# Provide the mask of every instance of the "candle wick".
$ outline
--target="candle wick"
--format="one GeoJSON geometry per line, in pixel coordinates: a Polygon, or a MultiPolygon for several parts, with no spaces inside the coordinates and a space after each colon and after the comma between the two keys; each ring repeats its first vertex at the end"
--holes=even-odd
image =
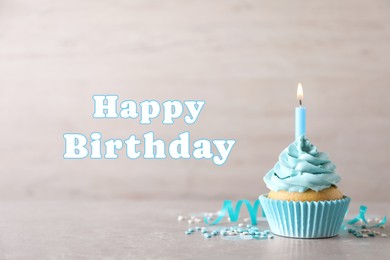
{"type": "Polygon", "coordinates": [[[302,106],[302,100],[300,98],[299,101],[300,106],[302,106]]]}

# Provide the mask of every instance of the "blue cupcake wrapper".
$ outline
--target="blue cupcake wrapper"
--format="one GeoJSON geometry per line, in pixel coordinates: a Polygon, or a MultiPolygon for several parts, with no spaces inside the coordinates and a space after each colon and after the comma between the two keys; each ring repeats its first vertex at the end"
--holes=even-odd
{"type": "Polygon", "coordinates": [[[338,200],[302,202],[269,199],[266,194],[259,196],[259,198],[262,208],[265,214],[271,230],[274,234],[287,237],[300,238],[323,238],[337,236],[340,230],[351,199],[348,197],[344,196],[343,199],[338,200]]]}

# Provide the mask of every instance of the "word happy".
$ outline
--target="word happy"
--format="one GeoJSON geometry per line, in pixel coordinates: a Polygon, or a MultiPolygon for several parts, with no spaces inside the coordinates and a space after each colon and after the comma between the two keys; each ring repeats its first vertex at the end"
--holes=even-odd
{"type": "MultiPolygon", "coordinates": [[[[165,159],[169,156],[173,159],[189,159],[192,157],[196,159],[210,159],[215,165],[222,165],[226,162],[236,140],[224,139],[209,140],[207,139],[191,140],[190,132],[183,132],[179,134],[177,138],[169,142],[156,138],[155,133],[151,131],[146,133],[140,138],[131,134],[124,139],[118,138],[111,138],[105,141],[102,140],[103,135],[99,132],[93,132],[89,135],[90,141],[85,135],[78,133],[65,133],[63,136],[65,140],[65,148],[64,159],[83,159],[89,157],[92,159],[116,159],[119,157],[118,152],[123,151],[129,159],[136,159],[140,158],[149,159],[165,159]]],[[[177,100],[170,100],[166,101],[161,104],[155,100],[146,100],[138,104],[132,100],[126,100],[119,103],[117,95],[93,95],[94,107],[93,118],[100,119],[114,119],[118,118],[127,119],[137,119],[141,125],[149,125],[162,114],[162,123],[166,125],[172,125],[177,120],[182,119],[186,124],[191,125],[196,122],[205,104],[205,101],[197,100],[191,100],[182,102],[177,100]]]]}

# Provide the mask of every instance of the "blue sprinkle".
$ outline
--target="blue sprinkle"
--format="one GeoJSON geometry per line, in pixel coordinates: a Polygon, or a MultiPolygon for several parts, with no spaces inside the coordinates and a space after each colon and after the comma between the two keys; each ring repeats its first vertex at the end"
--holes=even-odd
{"type": "Polygon", "coordinates": [[[193,228],[189,228],[188,231],[188,232],[192,232],[190,233],[194,232],[194,229],[193,228]]]}
{"type": "Polygon", "coordinates": [[[206,238],[211,238],[211,235],[209,233],[205,233],[204,236],[206,238]]]}
{"type": "Polygon", "coordinates": [[[213,231],[211,234],[214,236],[218,235],[218,231],[213,231]]]}
{"type": "Polygon", "coordinates": [[[185,230],[185,234],[188,235],[192,234],[192,232],[186,231],[185,230]]]}
{"type": "Polygon", "coordinates": [[[357,237],[361,238],[362,237],[364,236],[359,232],[356,232],[354,235],[357,237]]]}
{"type": "Polygon", "coordinates": [[[204,234],[207,233],[207,230],[205,229],[200,232],[204,234]]]}
{"type": "Polygon", "coordinates": [[[196,230],[199,231],[202,229],[199,227],[195,227],[196,230]]]}

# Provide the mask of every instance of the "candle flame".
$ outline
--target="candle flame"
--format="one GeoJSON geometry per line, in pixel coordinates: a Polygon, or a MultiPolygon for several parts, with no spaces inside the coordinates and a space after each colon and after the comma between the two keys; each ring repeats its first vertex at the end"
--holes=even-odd
{"type": "Polygon", "coordinates": [[[302,85],[303,84],[299,83],[297,89],[297,97],[300,103],[300,105],[302,105],[303,95],[303,90],[302,85]]]}

